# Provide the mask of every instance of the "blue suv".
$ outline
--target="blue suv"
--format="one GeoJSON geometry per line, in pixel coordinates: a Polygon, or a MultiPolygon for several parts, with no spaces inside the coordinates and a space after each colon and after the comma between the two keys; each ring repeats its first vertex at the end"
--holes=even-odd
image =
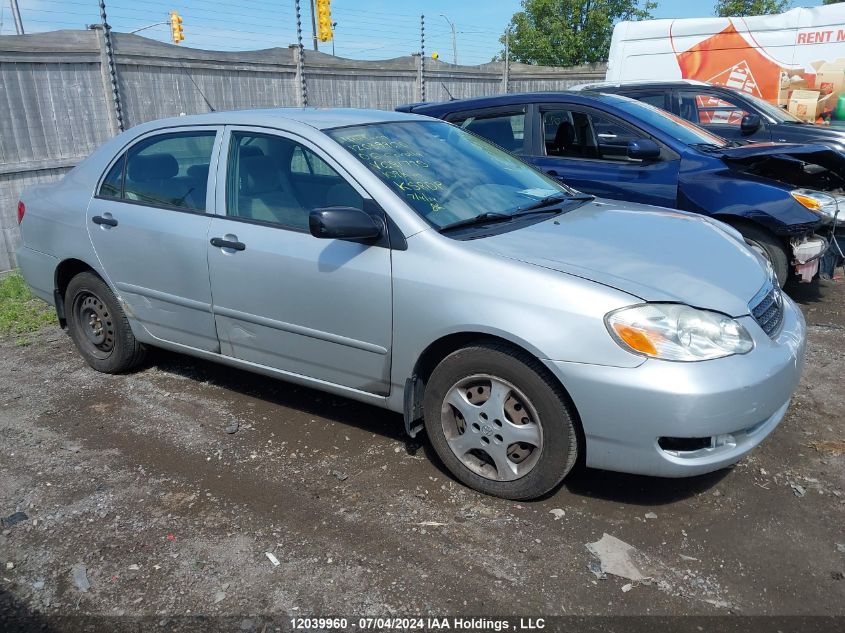
{"type": "Polygon", "coordinates": [[[579,190],[596,196],[685,210],[711,216],[732,225],[771,262],[782,286],[793,268],[803,281],[810,281],[818,270],[818,263],[838,219],[845,214],[845,156],[827,146],[774,143],[742,144],[728,141],[666,111],[621,95],[560,92],[517,94],[401,106],[398,110],[444,119],[481,136],[579,190]]]}

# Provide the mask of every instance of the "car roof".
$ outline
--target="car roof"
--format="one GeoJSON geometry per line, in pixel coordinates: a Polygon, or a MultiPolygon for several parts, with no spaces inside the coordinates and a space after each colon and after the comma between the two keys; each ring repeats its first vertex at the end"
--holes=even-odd
{"type": "Polygon", "coordinates": [[[412,113],[438,117],[457,111],[523,104],[566,102],[586,105],[597,100],[608,100],[625,98],[619,95],[593,93],[587,94],[583,92],[566,91],[513,93],[438,102],[424,103],[411,106],[412,113]]]}
{"type": "Polygon", "coordinates": [[[420,119],[419,115],[372,109],[336,108],[270,108],[262,109],[223,111],[159,119],[144,125],[152,127],[166,127],[190,125],[250,125],[274,127],[284,127],[285,122],[293,122],[306,125],[321,130],[339,127],[377,123],[420,119]]]}
{"type": "Polygon", "coordinates": [[[703,81],[688,79],[679,79],[675,80],[634,80],[614,82],[596,82],[580,84],[570,87],[570,90],[578,91],[583,90],[595,90],[634,87],[662,87],[685,86],[707,86],[709,87],[715,85],[703,81]]]}

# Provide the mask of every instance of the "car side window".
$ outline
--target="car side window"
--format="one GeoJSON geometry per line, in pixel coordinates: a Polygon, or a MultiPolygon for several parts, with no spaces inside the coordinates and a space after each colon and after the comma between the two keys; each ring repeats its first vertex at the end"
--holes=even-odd
{"type": "Polygon", "coordinates": [[[199,211],[205,211],[209,167],[216,131],[198,131],[157,135],[144,139],[130,148],[111,168],[102,183],[98,195],[102,197],[121,199],[145,205],[199,211]]]}
{"type": "Polygon", "coordinates": [[[505,113],[498,112],[487,114],[482,112],[466,113],[447,119],[464,129],[476,134],[511,153],[520,154],[524,153],[525,127],[525,111],[505,113]]]}
{"type": "Polygon", "coordinates": [[[309,215],[312,210],[325,207],[344,206],[363,209],[363,197],[334,169],[307,147],[285,137],[244,132],[232,132],[228,155],[227,180],[227,216],[271,224],[304,231],[308,229],[309,215]]]}
{"type": "Polygon", "coordinates": [[[122,198],[122,192],[126,154],[124,153],[114,164],[108,172],[102,183],[98,192],[98,197],[109,198],[122,198]]]}
{"type": "Polygon", "coordinates": [[[546,156],[572,157],[631,162],[627,155],[627,147],[629,142],[645,136],[632,128],[603,115],[563,109],[551,109],[542,112],[542,123],[545,142],[546,156]]]}
{"type": "Polygon", "coordinates": [[[681,91],[680,96],[680,111],[682,118],[701,125],[722,125],[734,127],[739,127],[743,117],[748,113],[731,101],[712,95],[690,91],[681,91]]]}
{"type": "Polygon", "coordinates": [[[316,175],[319,176],[337,176],[336,172],[324,161],[318,156],[306,148],[301,146],[294,147],[291,159],[291,173],[316,175]]]}
{"type": "Polygon", "coordinates": [[[633,94],[627,95],[641,102],[651,105],[660,109],[666,109],[666,100],[665,95],[661,92],[638,92],[633,94]]]}

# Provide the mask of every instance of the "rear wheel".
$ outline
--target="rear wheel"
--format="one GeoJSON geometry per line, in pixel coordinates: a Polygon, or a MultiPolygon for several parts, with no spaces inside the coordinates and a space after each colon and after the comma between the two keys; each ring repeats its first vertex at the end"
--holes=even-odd
{"type": "Polygon", "coordinates": [[[88,364],[97,370],[106,373],[118,373],[126,371],[140,364],[145,355],[145,349],[134,337],[125,314],[114,294],[101,278],[90,272],[84,272],[73,277],[68,285],[65,297],[65,305],[69,307],[66,313],[69,333],[76,346],[88,364]]]}
{"type": "Polygon", "coordinates": [[[786,245],[777,237],[765,229],[752,225],[741,224],[735,227],[743,236],[752,248],[764,256],[772,265],[777,276],[780,287],[784,287],[789,275],[789,257],[786,245]]]}
{"type": "Polygon", "coordinates": [[[496,344],[481,344],[453,352],[436,367],[425,388],[424,415],[427,433],[438,456],[458,480],[484,493],[511,499],[532,499],[547,493],[560,483],[574,466],[578,452],[578,438],[572,413],[560,389],[538,361],[524,353],[496,344]]]}

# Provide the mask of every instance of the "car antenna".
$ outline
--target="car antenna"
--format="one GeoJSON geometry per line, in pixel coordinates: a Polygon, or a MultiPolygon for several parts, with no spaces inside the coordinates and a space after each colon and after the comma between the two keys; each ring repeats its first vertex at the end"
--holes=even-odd
{"type": "Polygon", "coordinates": [[[184,65],[180,65],[182,69],[183,73],[187,75],[191,82],[202,97],[211,112],[216,112],[216,110],[209,101],[206,96],[196,83],[193,78],[184,65]]]}
{"type": "Polygon", "coordinates": [[[448,89],[442,81],[441,84],[441,85],[446,92],[450,98],[450,102],[452,100],[456,100],[448,89]]]}

